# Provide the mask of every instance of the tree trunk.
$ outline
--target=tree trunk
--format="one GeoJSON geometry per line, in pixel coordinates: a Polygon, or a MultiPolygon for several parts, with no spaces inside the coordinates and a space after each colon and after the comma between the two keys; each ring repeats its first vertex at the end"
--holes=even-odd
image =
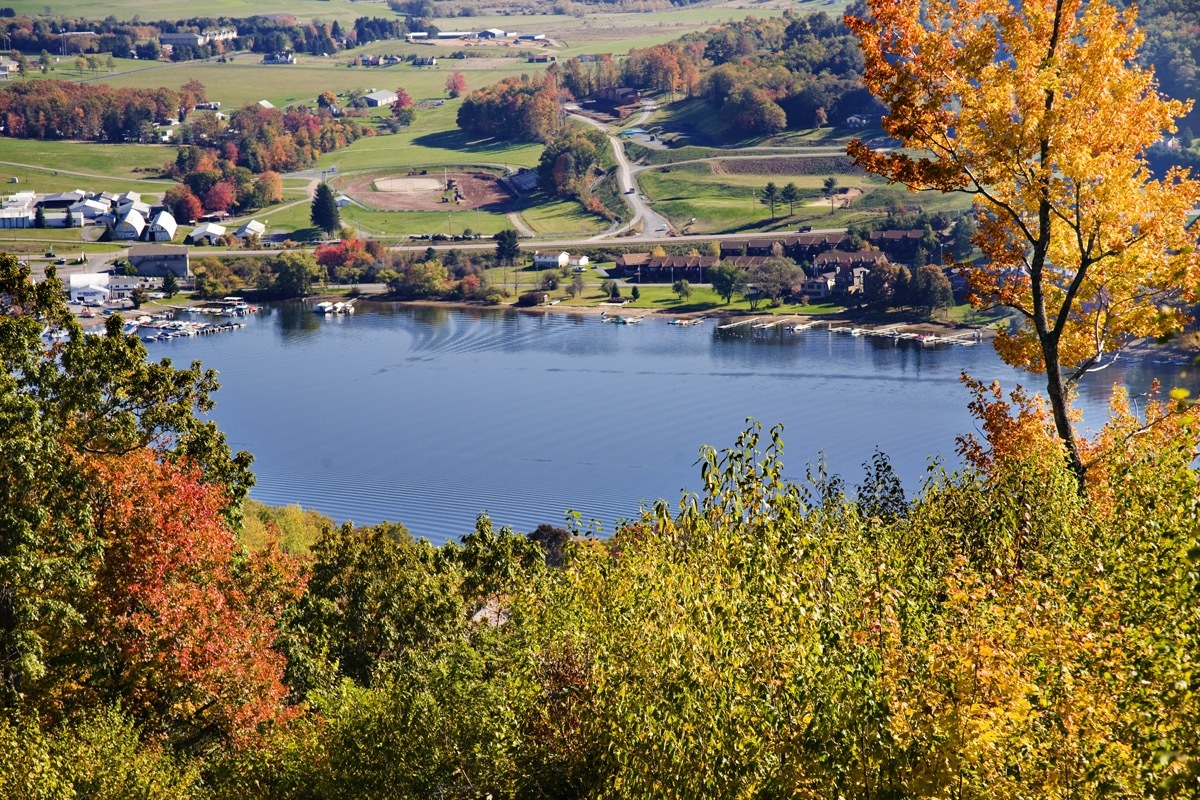
{"type": "Polygon", "coordinates": [[[1057,434],[1066,448],[1067,463],[1076,480],[1078,492],[1082,494],[1085,488],[1085,468],[1082,462],[1075,433],[1069,417],[1068,405],[1069,401],[1068,392],[1064,384],[1061,372],[1057,341],[1050,341],[1051,334],[1041,340],[1047,378],[1047,389],[1057,434]]]}

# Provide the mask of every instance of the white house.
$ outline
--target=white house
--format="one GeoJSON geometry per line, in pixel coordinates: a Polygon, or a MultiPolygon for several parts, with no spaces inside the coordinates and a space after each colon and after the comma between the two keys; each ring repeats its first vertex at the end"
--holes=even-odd
{"type": "Polygon", "coordinates": [[[589,263],[589,258],[585,255],[579,255],[581,256],[568,258],[568,265],[574,267],[587,267],[589,263]]]}
{"type": "Polygon", "coordinates": [[[234,235],[240,242],[251,236],[257,236],[261,237],[265,231],[265,227],[264,223],[254,220],[249,220],[236,230],[234,235]]]}
{"type": "Polygon", "coordinates": [[[114,235],[117,239],[130,240],[135,240],[139,239],[146,227],[145,218],[135,210],[130,209],[120,216],[114,228],[114,235]]]}
{"type": "Polygon", "coordinates": [[[109,280],[110,276],[106,273],[79,273],[70,275],[68,289],[70,301],[75,303],[92,304],[101,304],[107,302],[110,298],[109,280]]]}
{"type": "Polygon", "coordinates": [[[218,243],[221,238],[226,234],[226,227],[215,223],[207,222],[196,227],[190,235],[191,243],[213,245],[218,243]]]}
{"type": "Polygon", "coordinates": [[[141,281],[137,277],[112,275],[108,279],[107,286],[110,300],[132,299],[133,291],[141,285],[141,281]]]}
{"type": "Polygon", "coordinates": [[[568,265],[570,258],[569,254],[564,251],[557,254],[535,252],[533,258],[533,265],[535,269],[552,269],[564,267],[568,265]]]}

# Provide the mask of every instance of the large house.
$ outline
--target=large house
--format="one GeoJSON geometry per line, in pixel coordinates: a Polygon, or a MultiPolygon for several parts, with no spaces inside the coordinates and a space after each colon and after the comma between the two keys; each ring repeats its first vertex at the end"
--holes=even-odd
{"type": "Polygon", "coordinates": [[[533,265],[535,269],[553,269],[567,267],[570,258],[569,253],[564,251],[557,253],[547,253],[535,252],[533,258],[533,265]]]}
{"type": "Polygon", "coordinates": [[[169,271],[179,278],[187,278],[191,276],[188,247],[180,245],[150,244],[141,244],[130,247],[129,260],[136,270],[139,276],[162,277],[169,271]]]}

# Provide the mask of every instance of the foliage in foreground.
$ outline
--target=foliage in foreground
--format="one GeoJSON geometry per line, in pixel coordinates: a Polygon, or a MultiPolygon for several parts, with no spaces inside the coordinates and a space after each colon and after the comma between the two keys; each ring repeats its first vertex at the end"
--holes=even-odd
{"type": "Polygon", "coordinates": [[[1110,424],[1081,450],[1091,467],[1081,496],[1043,402],[972,383],[973,408],[985,438],[961,442],[968,470],[952,476],[935,470],[915,497],[906,497],[884,457],[875,458],[854,490],[815,466],[802,484],[785,481],[780,438],[752,426],[729,451],[701,454],[701,493],[647,509],[605,541],[545,526],[527,537],[493,528],[485,517],[461,543],[435,548],[396,525],[325,528],[305,555],[242,551],[231,538],[247,477],[220,440],[193,418],[192,404],[207,405],[210,376],[144,362],[144,350],[117,330],[46,350],[37,334],[62,311],[54,290],[29,285],[14,259],[3,259],[10,305],[0,319],[7,368],[0,384],[0,490],[0,605],[4,652],[0,706],[0,797],[375,798],[696,798],[994,798],[1189,797],[1200,791],[1200,694],[1194,662],[1200,650],[1200,489],[1193,466],[1198,422],[1193,411],[1157,404],[1135,417],[1117,395],[1110,424]]]}

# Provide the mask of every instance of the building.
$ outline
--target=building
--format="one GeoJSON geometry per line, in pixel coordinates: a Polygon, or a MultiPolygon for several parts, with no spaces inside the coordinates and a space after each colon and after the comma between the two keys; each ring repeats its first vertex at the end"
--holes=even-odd
{"type": "Polygon", "coordinates": [[[538,171],[522,168],[516,174],[510,175],[505,179],[516,194],[523,195],[533,191],[537,188],[539,181],[539,176],[538,171]]]}
{"type": "Polygon", "coordinates": [[[868,237],[871,245],[887,253],[889,257],[900,260],[905,260],[913,256],[924,238],[925,234],[924,229],[909,229],[905,230],[882,230],[872,231],[868,237]]]}
{"type": "Polygon", "coordinates": [[[86,199],[70,206],[69,211],[80,224],[95,223],[99,218],[109,214],[111,210],[111,205],[95,199],[86,199]]]}
{"type": "Polygon", "coordinates": [[[535,269],[553,269],[567,267],[570,258],[569,253],[564,251],[559,253],[547,253],[535,252],[533,258],[533,265],[535,269]]]}
{"type": "Polygon", "coordinates": [[[6,198],[0,210],[0,228],[32,228],[35,217],[34,209],[36,197],[32,191],[21,191],[6,198]]]}
{"type": "Polygon", "coordinates": [[[430,66],[428,67],[436,66],[437,62],[436,57],[418,57],[413,60],[413,65],[419,67],[423,67],[430,66]]]}
{"type": "Polygon", "coordinates": [[[409,32],[406,37],[409,41],[420,40],[426,40],[429,38],[429,34],[426,32],[409,32]]]}
{"type": "Polygon", "coordinates": [[[545,41],[546,37],[545,34],[525,33],[527,34],[519,34],[517,38],[521,41],[545,41]]]}
{"type": "Polygon", "coordinates": [[[261,100],[256,104],[263,109],[274,109],[276,108],[273,103],[265,99],[261,100]]]}
{"type": "Polygon", "coordinates": [[[146,227],[145,218],[135,210],[131,209],[118,217],[118,221],[114,227],[114,237],[122,240],[136,240],[140,238],[146,227]]]}
{"type": "Polygon", "coordinates": [[[261,237],[265,232],[265,225],[255,220],[249,220],[236,230],[234,235],[240,242],[252,236],[256,236],[261,237]]]}
{"type": "Polygon", "coordinates": [[[386,90],[380,90],[369,93],[363,97],[368,106],[374,107],[391,106],[399,99],[394,91],[386,90]]]}
{"type": "Polygon", "coordinates": [[[170,212],[163,210],[154,216],[153,220],[150,225],[149,240],[156,242],[168,242],[174,239],[177,229],[177,223],[173,216],[170,212]]]}
{"type": "Polygon", "coordinates": [[[163,33],[159,35],[159,43],[164,46],[183,46],[198,47],[216,41],[227,41],[236,38],[238,34],[235,28],[209,29],[201,33],[189,32],[163,33]]]}
{"type": "Polygon", "coordinates": [[[873,266],[887,264],[887,257],[881,251],[858,251],[854,252],[836,251],[828,251],[817,255],[813,260],[814,268],[818,273],[832,269],[839,269],[843,267],[860,267],[868,269],[873,266]]]}
{"type": "Polygon", "coordinates": [[[530,56],[528,59],[528,63],[554,63],[558,61],[556,55],[543,53],[530,56]]]}
{"type": "Polygon", "coordinates": [[[81,190],[74,190],[68,192],[54,193],[45,195],[36,205],[45,211],[58,210],[64,211],[68,209],[73,205],[87,199],[87,194],[81,190]]]}
{"type": "Polygon", "coordinates": [[[801,288],[802,293],[811,299],[817,300],[824,299],[832,296],[835,283],[835,273],[831,272],[827,272],[815,277],[805,279],[801,288]]]}
{"type": "Polygon", "coordinates": [[[162,277],[169,271],[179,278],[191,278],[188,246],[179,245],[153,244],[140,244],[130,247],[129,261],[135,268],[139,276],[162,277]]]}
{"type": "Polygon", "coordinates": [[[265,65],[274,65],[297,64],[294,53],[287,52],[281,53],[272,53],[264,55],[262,62],[265,65]]]}
{"type": "Polygon", "coordinates": [[[68,276],[68,297],[70,302],[88,305],[100,305],[110,301],[111,293],[108,284],[110,276],[106,273],[79,273],[68,276]]]}
{"type": "Polygon", "coordinates": [[[568,260],[568,265],[574,267],[584,268],[588,266],[589,260],[586,255],[581,255],[577,257],[570,257],[568,260]]]}
{"type": "Polygon", "coordinates": [[[134,291],[142,285],[142,281],[135,277],[120,275],[109,275],[108,280],[107,287],[109,291],[109,301],[131,299],[134,291]]]}
{"type": "Polygon", "coordinates": [[[207,222],[201,224],[194,229],[189,237],[192,244],[200,244],[213,245],[217,244],[226,233],[226,227],[215,223],[207,222]]]}
{"type": "Polygon", "coordinates": [[[854,294],[862,292],[866,276],[870,270],[863,266],[839,266],[836,271],[834,279],[834,291],[839,294],[854,294]]]}
{"type": "Polygon", "coordinates": [[[477,34],[478,38],[483,39],[505,38],[507,35],[505,31],[493,28],[489,28],[478,32],[477,34]]]}

